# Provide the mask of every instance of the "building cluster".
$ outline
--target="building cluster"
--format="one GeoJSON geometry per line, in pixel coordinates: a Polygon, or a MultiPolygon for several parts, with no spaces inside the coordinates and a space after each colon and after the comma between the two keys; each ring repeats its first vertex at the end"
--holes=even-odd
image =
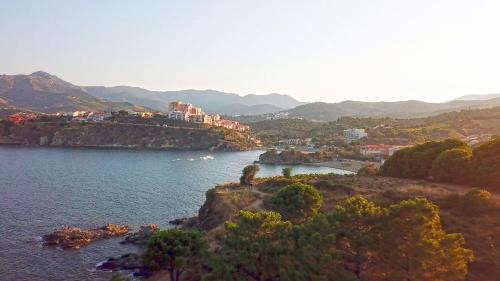
{"type": "Polygon", "coordinates": [[[466,137],[465,140],[470,146],[474,146],[480,143],[488,141],[492,139],[493,138],[493,134],[474,134],[466,137]]]}
{"type": "Polygon", "coordinates": [[[37,114],[26,112],[20,112],[7,116],[6,120],[13,122],[17,124],[23,124],[27,121],[34,121],[40,118],[39,117],[37,114]]]}
{"type": "Polygon", "coordinates": [[[310,146],[311,144],[312,138],[303,138],[305,139],[299,138],[292,138],[290,139],[283,139],[278,141],[279,144],[282,145],[290,145],[297,146],[301,145],[302,146],[310,146]]]}
{"type": "Polygon", "coordinates": [[[236,121],[222,119],[218,114],[212,115],[207,114],[199,107],[194,106],[190,103],[184,103],[180,101],[170,102],[167,114],[168,118],[175,120],[180,120],[193,123],[206,124],[219,127],[223,127],[228,129],[241,131],[245,131],[249,130],[249,126],[243,125],[236,121]]]}
{"type": "Polygon", "coordinates": [[[77,122],[93,121],[94,122],[101,122],[109,118],[111,118],[111,113],[105,112],[100,112],[80,111],[76,111],[72,113],[69,113],[63,114],[67,116],[69,115],[72,117],[72,121],[77,122]]]}
{"type": "Polygon", "coordinates": [[[346,139],[347,143],[350,143],[358,141],[363,138],[367,137],[368,135],[365,131],[365,129],[354,128],[350,128],[343,131],[345,139],[346,139]]]}
{"type": "Polygon", "coordinates": [[[395,152],[404,148],[409,147],[409,146],[392,145],[382,144],[371,144],[369,145],[361,145],[360,148],[360,154],[366,157],[375,156],[388,156],[386,157],[392,156],[395,152]]]}
{"type": "MultiPolygon", "coordinates": [[[[127,114],[131,116],[137,116],[143,118],[152,118],[156,116],[174,120],[180,120],[185,122],[202,124],[206,124],[211,126],[222,127],[233,130],[242,131],[249,131],[249,126],[241,124],[236,121],[228,120],[221,118],[218,114],[210,115],[203,112],[201,108],[196,107],[189,103],[184,103],[179,101],[169,103],[169,108],[166,115],[150,112],[140,112],[128,111],[127,114]]],[[[113,115],[109,112],[76,111],[72,112],[69,112],[53,114],[44,114],[44,116],[52,116],[63,117],[72,122],[101,122],[110,119],[113,115]]],[[[20,112],[7,116],[7,120],[14,122],[21,125],[27,121],[34,121],[40,119],[40,116],[36,114],[28,112],[20,112]]]]}

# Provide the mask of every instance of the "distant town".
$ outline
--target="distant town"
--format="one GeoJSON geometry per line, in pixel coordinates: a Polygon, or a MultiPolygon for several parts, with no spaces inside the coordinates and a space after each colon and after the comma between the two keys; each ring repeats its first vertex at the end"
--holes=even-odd
{"type": "MultiPolygon", "coordinates": [[[[130,111],[107,112],[99,111],[100,112],[88,111],[61,112],[53,114],[43,114],[31,112],[18,112],[14,114],[8,115],[6,119],[17,124],[22,124],[28,121],[43,121],[51,118],[63,118],[68,121],[73,122],[100,122],[109,121],[116,117],[136,117],[144,119],[150,119],[155,118],[160,120],[179,121],[176,125],[181,127],[186,123],[197,124],[210,127],[221,127],[232,130],[241,131],[247,131],[251,128],[236,121],[224,119],[220,115],[216,114],[211,115],[203,112],[202,108],[197,107],[190,103],[185,103],[181,101],[170,102],[168,111],[166,113],[145,111],[142,112],[130,111]]],[[[166,124],[160,124],[166,126],[166,124]]]]}

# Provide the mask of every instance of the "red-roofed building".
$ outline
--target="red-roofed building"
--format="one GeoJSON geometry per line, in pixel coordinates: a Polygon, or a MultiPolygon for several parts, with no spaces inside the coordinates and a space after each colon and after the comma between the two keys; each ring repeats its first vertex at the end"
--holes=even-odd
{"type": "Polygon", "coordinates": [[[8,120],[17,124],[23,124],[27,121],[30,121],[38,119],[38,117],[37,115],[32,113],[19,112],[8,116],[7,115],[7,120],[8,120]]]}

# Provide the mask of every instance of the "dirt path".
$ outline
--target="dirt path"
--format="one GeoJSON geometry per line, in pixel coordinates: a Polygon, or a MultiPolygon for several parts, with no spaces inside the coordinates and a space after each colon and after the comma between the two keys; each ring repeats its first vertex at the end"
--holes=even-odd
{"type": "Polygon", "coordinates": [[[249,190],[253,193],[258,195],[258,199],[251,204],[249,205],[244,209],[254,209],[259,211],[263,210],[263,199],[266,195],[266,194],[260,191],[255,188],[250,188],[249,190]]]}

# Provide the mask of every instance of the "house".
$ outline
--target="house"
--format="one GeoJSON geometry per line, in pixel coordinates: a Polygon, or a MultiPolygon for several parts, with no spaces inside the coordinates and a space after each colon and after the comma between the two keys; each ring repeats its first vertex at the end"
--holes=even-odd
{"type": "Polygon", "coordinates": [[[195,115],[191,115],[190,117],[190,121],[194,123],[207,124],[213,125],[213,120],[211,116],[210,115],[202,114],[197,114],[195,115]]]}
{"type": "Polygon", "coordinates": [[[109,118],[111,118],[111,113],[103,112],[90,112],[87,117],[87,121],[101,122],[109,118]]]}
{"type": "Polygon", "coordinates": [[[349,143],[357,141],[368,136],[364,129],[352,128],[344,130],[344,136],[347,142],[349,143]]]}
{"type": "Polygon", "coordinates": [[[178,120],[189,121],[190,116],[189,112],[179,111],[171,111],[170,113],[169,111],[168,118],[171,119],[178,120]]]}
{"type": "Polygon", "coordinates": [[[140,117],[145,118],[150,118],[154,117],[154,113],[152,112],[141,112],[140,115],[140,117]]]}
{"type": "Polygon", "coordinates": [[[373,144],[369,145],[364,145],[360,146],[360,154],[367,157],[368,156],[391,156],[397,151],[410,146],[399,146],[395,145],[379,144],[373,144]]]}
{"type": "Polygon", "coordinates": [[[297,145],[301,144],[302,140],[299,138],[291,138],[293,139],[288,139],[280,140],[277,142],[281,145],[297,145]]]}

